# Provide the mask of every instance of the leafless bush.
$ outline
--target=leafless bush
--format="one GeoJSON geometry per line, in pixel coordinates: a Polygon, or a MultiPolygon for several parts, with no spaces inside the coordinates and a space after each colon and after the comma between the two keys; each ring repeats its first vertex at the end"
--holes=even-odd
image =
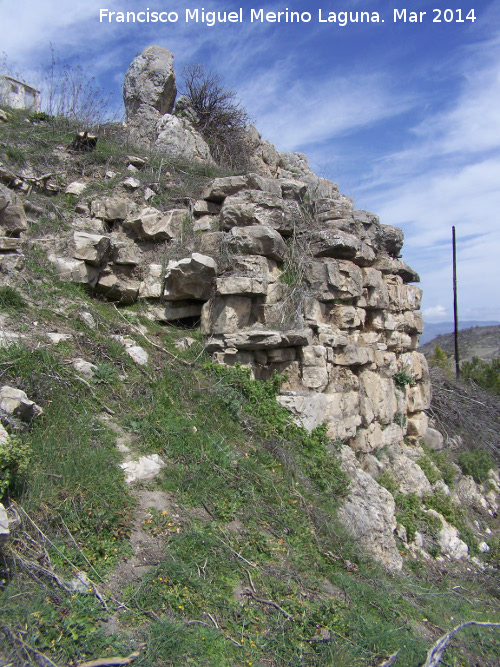
{"type": "MultiPolygon", "coordinates": [[[[106,94],[104,90],[98,86],[95,78],[92,74],[91,67],[85,67],[78,63],[65,63],[51,45],[50,50],[50,58],[48,63],[42,64],[30,83],[41,91],[42,110],[55,119],[71,121],[84,129],[95,128],[104,123],[116,120],[110,112],[112,93],[106,94]]],[[[25,75],[15,70],[9,60],[7,54],[3,53],[0,57],[0,74],[5,74],[27,84],[25,75]]]]}
{"type": "Polygon", "coordinates": [[[181,91],[187,100],[192,111],[190,118],[196,128],[208,143],[213,157],[218,164],[228,166],[235,170],[244,170],[248,164],[251,147],[245,129],[250,121],[249,115],[237,99],[235,92],[226,88],[222,84],[218,75],[210,71],[206,71],[202,65],[197,64],[184,67],[181,79],[181,91]]]}
{"type": "Polygon", "coordinates": [[[45,112],[54,117],[65,118],[87,128],[94,127],[111,120],[109,116],[111,93],[106,95],[104,90],[97,85],[95,77],[91,73],[90,67],[83,67],[80,63],[72,64],[64,63],[51,46],[51,56],[49,65],[42,74],[42,105],[45,112]]]}
{"type": "Polygon", "coordinates": [[[439,430],[450,438],[460,435],[466,448],[483,448],[489,450],[500,461],[500,401],[498,397],[494,396],[483,390],[471,381],[462,381],[451,378],[440,368],[435,366],[430,368],[430,373],[432,385],[432,400],[431,407],[429,412],[434,419],[439,430]]]}

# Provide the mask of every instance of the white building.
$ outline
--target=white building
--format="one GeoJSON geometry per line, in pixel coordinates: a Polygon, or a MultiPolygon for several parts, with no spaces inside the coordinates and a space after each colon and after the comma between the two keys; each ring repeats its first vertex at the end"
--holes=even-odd
{"type": "Polygon", "coordinates": [[[4,104],[12,108],[21,109],[25,109],[31,112],[40,111],[40,92],[34,88],[9,76],[2,75],[0,78],[0,103],[4,104]]]}

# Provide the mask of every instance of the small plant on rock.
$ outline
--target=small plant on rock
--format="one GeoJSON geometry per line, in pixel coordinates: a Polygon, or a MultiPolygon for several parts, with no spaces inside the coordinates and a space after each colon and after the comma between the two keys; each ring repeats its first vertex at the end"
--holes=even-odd
{"type": "Polygon", "coordinates": [[[394,376],[394,380],[396,384],[399,388],[403,388],[407,385],[414,386],[416,382],[415,377],[405,371],[398,371],[394,376]]]}

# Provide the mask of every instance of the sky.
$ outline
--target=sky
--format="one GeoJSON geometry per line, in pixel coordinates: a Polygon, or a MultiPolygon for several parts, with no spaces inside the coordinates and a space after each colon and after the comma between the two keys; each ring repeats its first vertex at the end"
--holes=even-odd
{"type": "Polygon", "coordinates": [[[456,226],[457,242],[459,319],[500,322],[500,239],[498,219],[500,215],[500,0],[483,0],[466,3],[454,0],[415,0],[405,3],[376,0],[347,0],[339,4],[291,0],[287,3],[207,0],[201,3],[157,0],[19,0],[13,12],[11,2],[0,0],[0,47],[13,71],[21,72],[28,83],[40,76],[40,69],[49,64],[51,49],[65,62],[91,68],[100,87],[112,96],[112,104],[121,114],[121,92],[125,70],[136,55],[152,44],[168,48],[174,55],[177,74],[185,64],[199,63],[219,74],[226,85],[236,91],[258,130],[281,151],[304,152],[313,171],[339,184],[340,191],[354,199],[354,207],[376,212],[382,222],[404,229],[403,259],[419,272],[424,295],[422,308],[425,322],[451,321],[453,313],[451,227],[456,226]],[[167,12],[171,20],[164,23],[123,23],[100,21],[101,10],[139,12],[167,12]],[[201,22],[202,12],[239,12],[241,7],[243,22],[201,22]],[[252,11],[283,12],[280,22],[251,20],[252,11]],[[302,16],[301,22],[286,22],[286,9],[302,16]],[[186,20],[186,10],[198,10],[199,21],[186,20]]]}

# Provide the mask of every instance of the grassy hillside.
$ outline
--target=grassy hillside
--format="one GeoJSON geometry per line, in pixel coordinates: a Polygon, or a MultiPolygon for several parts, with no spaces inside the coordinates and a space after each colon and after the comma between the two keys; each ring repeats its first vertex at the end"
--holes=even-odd
{"type": "MultiPolygon", "coordinates": [[[[493,326],[480,326],[459,330],[459,352],[461,361],[471,361],[474,356],[489,361],[500,356],[500,325],[493,326]]],[[[437,344],[441,347],[449,357],[454,356],[454,333],[440,335],[434,338],[430,341],[419,347],[419,350],[427,356],[432,355],[437,344]]]]}
{"type": "MultiPolygon", "coordinates": [[[[21,432],[9,426],[19,445],[19,461],[29,463],[27,475],[14,476],[4,499],[13,520],[11,541],[2,554],[0,581],[0,665],[77,665],[91,660],[136,654],[134,665],[145,667],[188,665],[281,667],[378,665],[398,650],[397,667],[422,665],[431,643],[464,620],[500,622],[499,571],[441,560],[408,559],[401,575],[389,575],[367,558],[336,522],[335,509],[348,491],[348,482],[340,468],[335,445],[327,444],[322,427],[310,434],[294,425],[275,399],[280,377],[258,384],[241,370],[216,367],[210,362],[198,330],[159,326],[145,318],[141,303],[125,309],[100,300],[77,285],[60,282],[47,260],[42,239],[70,226],[75,202],[64,193],[50,195],[34,189],[27,197],[31,228],[23,241],[26,267],[1,276],[0,313],[3,330],[20,335],[16,343],[0,350],[0,383],[21,389],[45,411],[21,432]],[[165,465],[152,481],[127,485],[120,463],[126,455],[136,457],[157,454],[165,465]],[[113,335],[130,336],[150,354],[147,366],[136,365],[113,335]],[[71,362],[81,357],[97,366],[92,379],[82,378],[71,362]],[[46,333],[67,334],[67,338],[54,346],[46,333]],[[81,571],[87,575],[77,590],[70,584],[81,571]]],[[[9,171],[54,172],[53,183],[66,182],[81,174],[93,180],[89,195],[110,191],[126,174],[127,145],[103,136],[95,153],[74,156],[65,152],[75,128],[50,120],[27,124],[20,112],[0,127],[0,160],[9,171]],[[110,180],[103,177],[109,169],[116,173],[110,180]]],[[[499,630],[471,627],[462,631],[446,651],[447,665],[497,666],[500,649],[499,630]]],[[[153,159],[138,178],[161,183],[157,204],[196,194],[210,175],[153,159]],[[169,171],[168,182],[157,175],[169,171]]],[[[485,516],[480,520],[497,532],[497,518],[485,516]]],[[[500,560],[498,545],[489,558],[500,560]]]]}

